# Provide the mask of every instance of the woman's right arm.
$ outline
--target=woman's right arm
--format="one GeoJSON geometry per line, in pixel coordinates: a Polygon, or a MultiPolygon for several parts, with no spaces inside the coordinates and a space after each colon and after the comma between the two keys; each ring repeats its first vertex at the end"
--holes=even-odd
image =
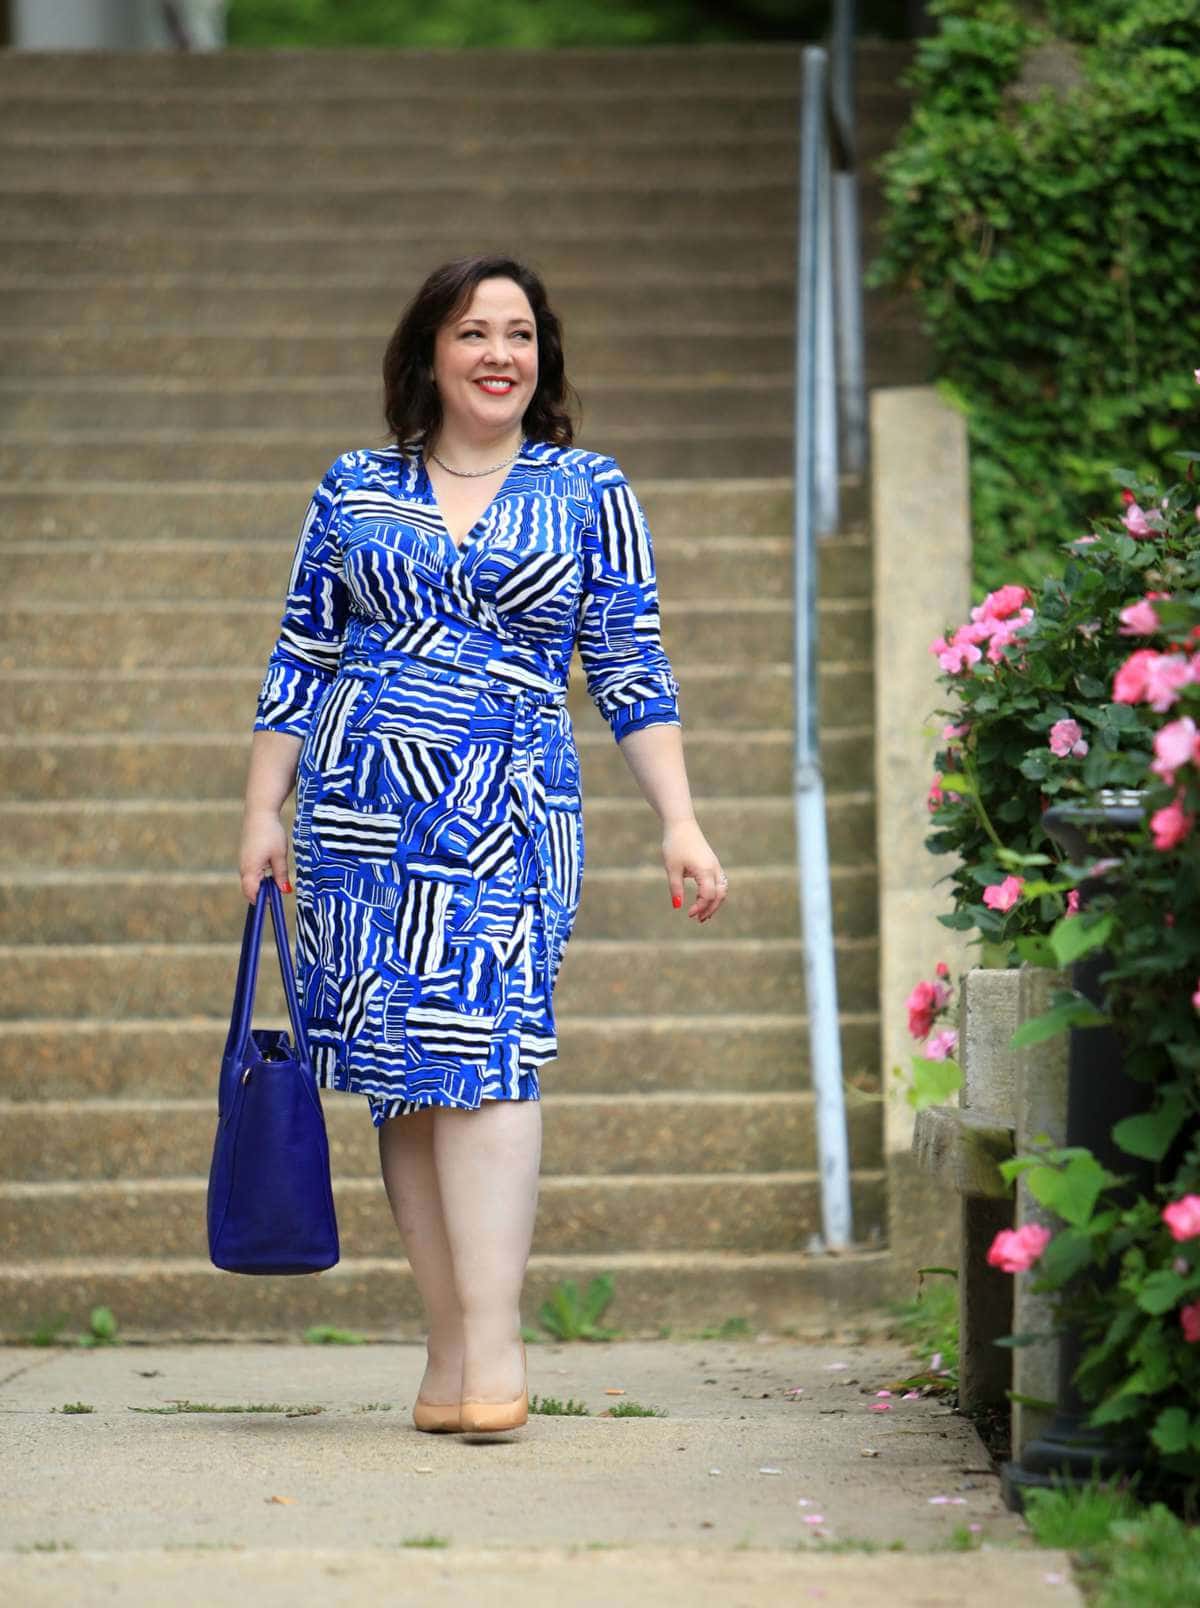
{"type": "Polygon", "coordinates": [[[283,892],[290,892],[287,837],[280,812],[295,782],[302,745],[313,722],[320,697],[336,673],[350,602],[342,571],[337,524],[343,456],[332,464],[313,493],[298,535],[281,623],[259,693],[250,752],[238,862],[241,887],[248,902],[256,901],[263,874],[271,874],[283,892]]]}

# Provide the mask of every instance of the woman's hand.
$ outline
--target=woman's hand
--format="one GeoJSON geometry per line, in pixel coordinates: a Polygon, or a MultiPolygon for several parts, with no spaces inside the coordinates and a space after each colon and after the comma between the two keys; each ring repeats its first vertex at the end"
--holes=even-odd
{"type": "Polygon", "coordinates": [[[262,877],[269,870],[283,893],[292,893],[288,870],[288,846],[287,835],[278,811],[265,808],[257,808],[244,811],[239,856],[239,871],[242,890],[249,903],[256,903],[262,877]]]}
{"type": "Polygon", "coordinates": [[[687,915],[702,922],[710,920],[724,901],[727,893],[727,882],[716,855],[707,842],[696,820],[692,818],[665,823],[662,849],[673,905],[677,909],[682,906],[684,877],[691,877],[698,887],[696,899],[687,915]]]}

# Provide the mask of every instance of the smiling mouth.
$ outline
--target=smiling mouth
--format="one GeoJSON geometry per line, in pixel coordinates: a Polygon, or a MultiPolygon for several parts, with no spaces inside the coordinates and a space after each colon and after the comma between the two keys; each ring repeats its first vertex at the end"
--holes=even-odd
{"type": "Polygon", "coordinates": [[[481,389],[491,394],[498,395],[505,395],[515,388],[517,382],[513,379],[505,377],[486,377],[473,382],[481,389]]]}

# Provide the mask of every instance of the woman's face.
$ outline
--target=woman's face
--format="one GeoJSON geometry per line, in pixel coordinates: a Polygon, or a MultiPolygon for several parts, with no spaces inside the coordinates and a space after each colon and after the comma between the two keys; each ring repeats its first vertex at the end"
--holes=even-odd
{"type": "Polygon", "coordinates": [[[469,435],[499,438],[518,428],[534,394],[538,376],[537,332],[532,310],[523,289],[510,278],[487,278],[477,285],[467,306],[439,327],[434,346],[434,374],[445,421],[469,435]]]}

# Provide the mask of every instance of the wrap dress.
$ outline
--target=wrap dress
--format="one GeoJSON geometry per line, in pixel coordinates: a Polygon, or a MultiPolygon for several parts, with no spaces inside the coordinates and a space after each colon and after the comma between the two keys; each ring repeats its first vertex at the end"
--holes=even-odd
{"type": "Polygon", "coordinates": [[[484,1099],[540,1099],[538,1068],[558,1053],[552,993],[581,898],[584,850],[580,765],[566,699],[572,652],[577,645],[590,696],[618,740],[648,724],[679,724],[678,687],[662,645],[652,543],[642,508],[617,462],[610,456],[526,439],[500,490],[458,548],[440,514],[418,442],[342,453],[317,485],[299,531],[280,626],[261,684],[253,728],[299,736],[293,835],[296,899],[295,969],[310,1053],[319,1086],[366,1095],[373,1124],[431,1105],[476,1109],[484,1099]]]}

